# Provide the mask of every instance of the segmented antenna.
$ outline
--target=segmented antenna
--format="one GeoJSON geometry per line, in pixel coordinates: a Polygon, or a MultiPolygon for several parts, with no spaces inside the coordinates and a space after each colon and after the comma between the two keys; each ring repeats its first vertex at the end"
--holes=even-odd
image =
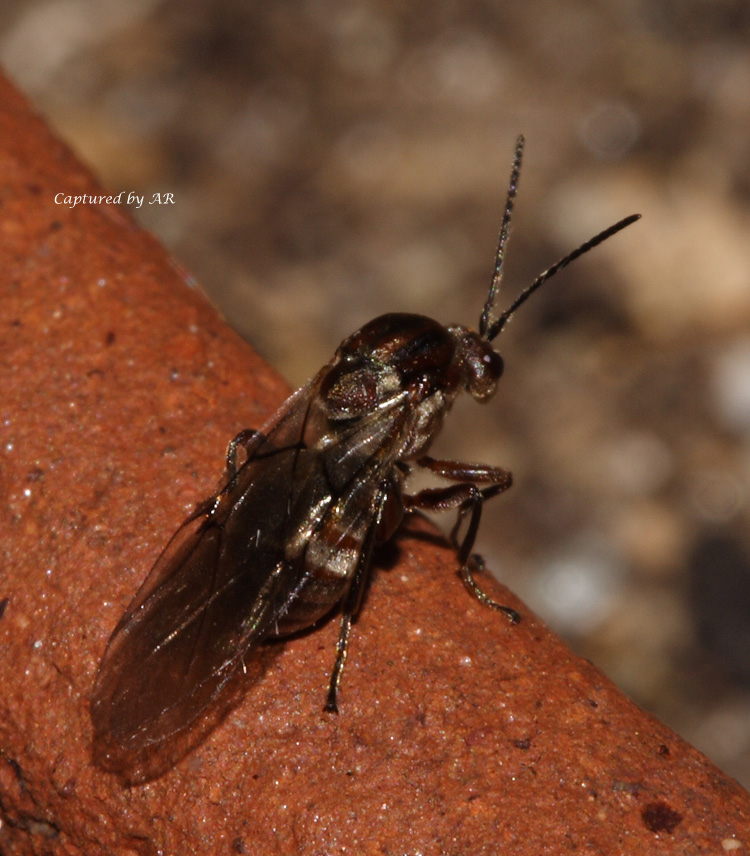
{"type": "Polygon", "coordinates": [[[516,143],[510,179],[506,198],[506,202],[497,247],[494,273],[486,302],[480,317],[479,328],[480,335],[490,341],[496,337],[488,335],[488,330],[493,329],[496,322],[491,322],[490,317],[502,278],[505,247],[508,239],[510,222],[519,180],[525,139],[522,134],[518,136],[516,143]]]}
{"type": "Polygon", "coordinates": [[[515,312],[539,287],[567,265],[639,219],[641,214],[630,215],[599,233],[562,258],[542,273],[525,289],[518,296],[504,312],[495,320],[490,319],[491,314],[499,287],[501,283],[505,248],[508,238],[510,220],[518,185],[524,142],[523,136],[519,136],[517,140],[496,256],[495,268],[487,299],[480,317],[479,334],[489,342],[495,339],[515,312]]]}

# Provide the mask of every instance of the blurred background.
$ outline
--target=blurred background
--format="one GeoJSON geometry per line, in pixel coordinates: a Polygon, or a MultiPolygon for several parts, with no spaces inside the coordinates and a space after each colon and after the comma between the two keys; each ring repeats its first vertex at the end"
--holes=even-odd
{"type": "Polygon", "coordinates": [[[478,547],[504,582],[640,704],[656,714],[748,787],[750,782],[750,5],[744,0],[532,0],[520,4],[485,0],[277,0],[273,3],[187,0],[5,0],[0,9],[0,62],[48,120],[113,192],[173,193],[175,205],[147,205],[131,212],[192,271],[232,324],[295,386],[328,361],[341,338],[385,311],[411,311],[475,326],[489,281],[515,137],[523,132],[528,140],[500,306],[557,258],[622,216],[638,211],[644,218],[554,279],[513,320],[498,343],[507,365],[498,396],[486,406],[461,401],[433,453],[506,466],[516,475],[512,491],[488,505],[478,547]]]}

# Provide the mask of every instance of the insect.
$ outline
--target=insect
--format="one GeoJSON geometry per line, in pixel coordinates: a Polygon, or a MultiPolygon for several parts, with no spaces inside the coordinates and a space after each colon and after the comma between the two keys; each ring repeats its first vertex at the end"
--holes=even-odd
{"type": "Polygon", "coordinates": [[[477,333],[463,326],[444,326],[422,315],[387,314],[373,320],[342,342],[330,363],[289,398],[261,431],[245,430],[229,443],[225,480],[218,492],[200,505],[174,536],[111,635],[93,690],[94,757],[99,765],[134,781],[155,776],[175,762],[193,730],[217,704],[235,678],[260,656],[265,638],[287,635],[314,624],[339,604],[343,616],[325,709],[334,711],[354,618],[359,608],[374,546],[390,538],[406,513],[418,510],[457,510],[457,520],[451,535],[464,583],[475,598],[517,623],[519,613],[490,599],[475,582],[472,551],[484,502],[511,486],[511,473],[502,468],[432,458],[425,455],[455,397],[463,390],[482,403],[494,395],[504,363],[491,344],[520,305],[558,270],[639,218],[635,214],[611,226],[550,267],[495,318],[494,311],[521,165],[524,140],[518,137],[492,279],[477,333]],[[410,495],[404,483],[413,467],[423,468],[450,483],[410,495]]]}

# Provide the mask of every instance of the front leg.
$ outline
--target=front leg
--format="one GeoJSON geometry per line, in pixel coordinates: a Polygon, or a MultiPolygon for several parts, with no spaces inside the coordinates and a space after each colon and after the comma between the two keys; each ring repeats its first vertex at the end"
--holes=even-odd
{"type": "Polygon", "coordinates": [[[498,493],[508,489],[512,484],[512,473],[506,469],[487,465],[468,463],[451,460],[435,459],[429,456],[423,456],[416,462],[418,466],[429,470],[435,474],[450,481],[467,482],[474,484],[489,484],[499,486],[498,493]]]}
{"type": "Polygon", "coordinates": [[[229,482],[236,476],[239,468],[237,465],[237,450],[240,445],[245,450],[245,462],[249,459],[256,448],[266,439],[265,435],[261,432],[254,429],[245,429],[236,435],[230,442],[227,449],[226,458],[227,467],[226,474],[226,481],[229,482]]]}
{"type": "Polygon", "coordinates": [[[472,479],[444,488],[425,489],[414,495],[405,497],[406,510],[417,509],[429,511],[442,511],[457,508],[457,519],[450,536],[451,542],[457,551],[464,583],[474,597],[488,607],[505,613],[514,624],[521,620],[517,610],[499,604],[482,591],[474,578],[472,566],[476,564],[471,554],[478,530],[484,501],[508,489],[512,483],[512,476],[510,472],[501,468],[450,461],[436,460],[425,456],[416,463],[447,479],[472,479]],[[459,543],[458,533],[466,515],[470,516],[468,528],[463,540],[459,543]],[[477,487],[477,483],[488,485],[482,488],[477,487]]]}
{"type": "Polygon", "coordinates": [[[254,429],[245,429],[235,436],[228,445],[226,456],[226,470],[218,485],[216,493],[199,504],[187,520],[192,520],[204,515],[209,515],[217,510],[225,493],[236,477],[242,465],[237,465],[238,447],[243,447],[245,454],[244,463],[250,458],[255,450],[266,438],[264,434],[254,429]]]}
{"type": "Polygon", "coordinates": [[[425,510],[439,511],[458,508],[457,520],[451,532],[451,542],[458,552],[462,565],[466,565],[474,544],[481,516],[481,508],[484,501],[512,487],[512,473],[506,469],[478,464],[471,464],[450,460],[440,460],[425,456],[417,461],[418,466],[426,469],[443,478],[462,483],[448,488],[424,490],[411,499],[420,501],[417,506],[425,510]],[[467,532],[462,543],[458,544],[458,533],[465,517],[470,513],[471,517],[467,532]],[[489,486],[479,489],[476,484],[484,484],[489,486]]]}

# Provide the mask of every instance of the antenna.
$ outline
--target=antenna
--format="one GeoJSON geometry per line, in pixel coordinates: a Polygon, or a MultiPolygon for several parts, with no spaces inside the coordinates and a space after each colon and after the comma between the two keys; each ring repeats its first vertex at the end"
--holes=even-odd
{"type": "Polygon", "coordinates": [[[596,235],[562,258],[542,273],[525,289],[497,319],[489,320],[502,278],[502,269],[506,244],[508,239],[510,220],[514,205],[520,172],[524,142],[523,135],[517,139],[503,218],[501,226],[493,276],[487,299],[480,317],[479,330],[480,336],[488,341],[495,339],[518,308],[544,283],[565,267],[578,258],[639,219],[641,214],[631,215],[619,221],[596,235]]]}
{"type": "Polygon", "coordinates": [[[493,277],[486,301],[480,317],[479,330],[480,336],[490,341],[496,336],[488,336],[487,331],[493,328],[495,324],[490,321],[490,316],[502,278],[505,247],[508,239],[510,222],[519,180],[525,139],[522,134],[518,136],[516,143],[510,179],[506,198],[506,202],[498,242],[493,277]]]}

